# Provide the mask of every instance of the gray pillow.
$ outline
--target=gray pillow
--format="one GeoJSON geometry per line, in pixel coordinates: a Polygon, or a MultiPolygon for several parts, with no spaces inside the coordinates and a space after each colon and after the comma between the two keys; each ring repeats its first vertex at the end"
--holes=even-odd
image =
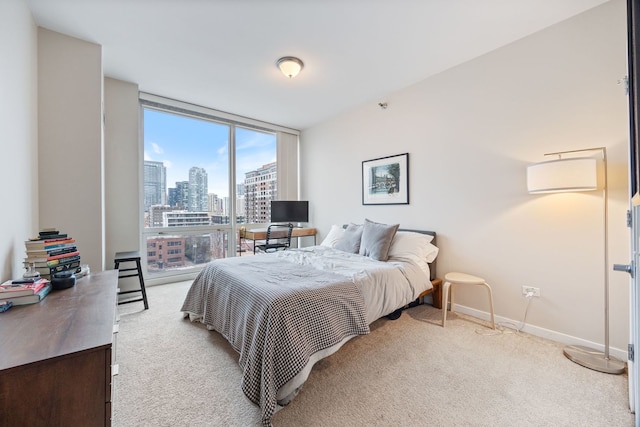
{"type": "Polygon", "coordinates": [[[376,260],[383,261],[387,261],[389,249],[393,239],[399,227],[399,224],[390,225],[378,223],[365,219],[359,251],[359,255],[364,255],[376,260]]]}
{"type": "Polygon", "coordinates": [[[347,226],[342,237],[338,240],[334,246],[334,248],[347,252],[357,254],[360,249],[360,244],[363,231],[363,225],[359,225],[351,223],[347,226]]]}

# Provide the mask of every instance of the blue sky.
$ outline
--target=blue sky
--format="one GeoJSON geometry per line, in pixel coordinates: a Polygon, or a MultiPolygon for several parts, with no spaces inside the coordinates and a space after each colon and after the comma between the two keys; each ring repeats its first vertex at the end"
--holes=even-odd
{"type": "MultiPolygon", "coordinates": [[[[175,187],[175,181],[188,181],[188,170],[194,166],[204,168],[208,175],[208,191],[222,197],[228,196],[229,155],[228,148],[229,130],[227,126],[206,121],[153,110],[144,109],[144,159],[163,162],[166,168],[167,178],[167,188],[175,187]]],[[[245,172],[256,169],[268,163],[276,161],[276,135],[236,128],[236,177],[237,183],[243,182],[245,172]]]]}

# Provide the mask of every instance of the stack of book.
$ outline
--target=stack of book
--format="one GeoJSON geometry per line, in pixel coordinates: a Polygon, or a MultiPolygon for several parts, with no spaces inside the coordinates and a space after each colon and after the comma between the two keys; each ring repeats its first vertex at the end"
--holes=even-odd
{"type": "Polygon", "coordinates": [[[25,266],[28,270],[31,265],[33,265],[42,278],[49,279],[53,273],[68,270],[75,272],[80,272],[80,253],[77,248],[75,239],[57,230],[47,229],[39,232],[38,237],[25,241],[26,253],[25,266]]]}
{"type": "Polygon", "coordinates": [[[8,280],[0,285],[0,303],[6,302],[13,306],[37,303],[41,301],[51,291],[51,284],[47,279],[39,278],[41,279],[23,280],[8,280]]]}

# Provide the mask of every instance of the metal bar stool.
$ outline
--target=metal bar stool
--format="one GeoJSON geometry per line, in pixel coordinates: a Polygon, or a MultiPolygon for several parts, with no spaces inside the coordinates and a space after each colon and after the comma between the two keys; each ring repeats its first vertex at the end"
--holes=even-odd
{"type": "Polygon", "coordinates": [[[144,282],[141,265],[141,258],[138,251],[133,251],[129,252],[117,252],[114,259],[115,267],[119,272],[118,278],[134,277],[138,277],[139,279],[140,288],[132,290],[118,292],[118,295],[141,292],[141,297],[137,299],[127,299],[123,301],[119,301],[118,304],[123,304],[143,301],[145,309],[148,309],[148,304],[144,282]],[[120,268],[120,263],[130,263],[135,261],[136,267],[132,268],[120,268]],[[135,271],[135,273],[127,273],[127,272],[135,271]]]}

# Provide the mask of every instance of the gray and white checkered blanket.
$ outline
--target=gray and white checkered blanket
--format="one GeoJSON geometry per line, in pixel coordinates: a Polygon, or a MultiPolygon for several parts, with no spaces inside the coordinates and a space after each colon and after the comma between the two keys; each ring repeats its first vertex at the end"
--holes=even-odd
{"type": "Polygon", "coordinates": [[[204,268],[193,282],[181,310],[193,320],[197,319],[223,335],[240,355],[239,364],[243,371],[242,390],[249,399],[260,406],[263,425],[271,425],[271,418],[278,408],[277,391],[304,368],[313,354],[337,344],[348,337],[369,333],[363,297],[356,284],[342,275],[287,261],[271,254],[249,257],[236,257],[213,261],[204,268]]]}

